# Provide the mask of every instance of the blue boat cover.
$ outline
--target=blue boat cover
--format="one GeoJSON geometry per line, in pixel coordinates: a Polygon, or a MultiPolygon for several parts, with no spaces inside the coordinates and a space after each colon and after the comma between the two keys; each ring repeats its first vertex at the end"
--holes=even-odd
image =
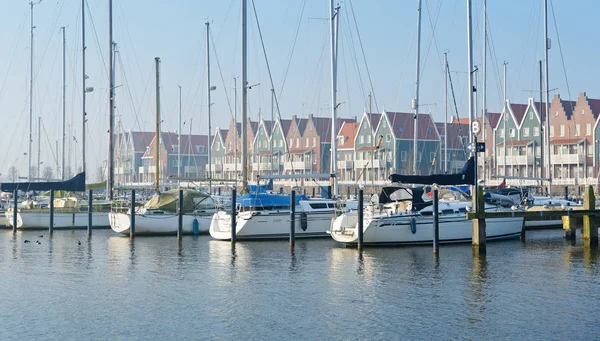
{"type": "Polygon", "coordinates": [[[73,192],[82,192],[86,190],[85,185],[85,172],[83,172],[70,179],[65,181],[43,182],[28,182],[6,183],[0,184],[0,188],[2,191],[11,192],[15,190],[28,191],[38,191],[61,190],[73,192]]]}
{"type": "MultiPolygon", "coordinates": [[[[238,198],[238,203],[243,207],[271,208],[278,207],[280,208],[285,207],[289,208],[290,200],[290,196],[288,195],[273,194],[267,193],[260,193],[256,194],[250,193],[252,194],[245,194],[238,198]]],[[[306,196],[302,194],[297,194],[295,198],[296,205],[303,200],[309,200],[306,196]]]]}

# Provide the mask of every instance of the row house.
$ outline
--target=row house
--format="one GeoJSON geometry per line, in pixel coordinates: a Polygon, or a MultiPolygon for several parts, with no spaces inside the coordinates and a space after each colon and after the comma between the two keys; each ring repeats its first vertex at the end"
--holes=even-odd
{"type": "MultiPolygon", "coordinates": [[[[171,132],[161,132],[158,143],[159,151],[159,162],[160,180],[166,180],[170,177],[177,177],[180,175],[184,178],[202,178],[206,177],[205,171],[208,160],[208,137],[205,135],[181,135],[171,132]],[[179,144],[181,141],[181,154],[179,151],[179,144]],[[181,156],[181,165],[179,162],[179,156],[181,156]]],[[[142,164],[139,168],[139,177],[141,182],[152,182],[156,180],[156,163],[155,158],[157,146],[157,140],[155,135],[142,157],[142,164]]]]}
{"type": "Polygon", "coordinates": [[[115,142],[115,165],[114,170],[115,182],[122,184],[139,182],[140,180],[138,170],[142,165],[142,157],[146,151],[147,148],[154,137],[155,132],[141,132],[129,130],[130,131],[123,131],[116,135],[115,142]]]}
{"type": "Polygon", "coordinates": [[[223,168],[225,160],[226,149],[226,145],[225,143],[228,132],[228,130],[217,128],[214,135],[210,145],[212,158],[211,173],[208,173],[208,165],[207,168],[207,173],[210,178],[215,179],[224,179],[223,174],[223,168]]]}
{"type": "Polygon", "coordinates": [[[440,134],[440,142],[442,146],[440,149],[438,160],[438,167],[441,173],[457,173],[463,170],[464,165],[470,154],[468,147],[469,143],[470,125],[462,123],[464,119],[454,119],[451,123],[445,124],[442,122],[435,122],[437,129],[440,134]]]}
{"type": "MultiPolygon", "coordinates": [[[[356,134],[354,137],[354,153],[353,157],[354,161],[350,166],[347,170],[354,172],[354,177],[356,181],[366,182],[368,181],[373,182],[378,175],[374,168],[379,168],[379,154],[375,162],[376,150],[382,146],[377,146],[376,131],[382,114],[364,112],[358,126],[356,134]]],[[[391,162],[391,154],[387,159],[391,162]]],[[[386,157],[382,158],[386,161],[386,157]]]]}
{"type": "MultiPolygon", "coordinates": [[[[242,175],[241,144],[241,124],[231,120],[224,142],[225,146],[225,151],[221,161],[220,161],[223,165],[221,173],[215,175],[216,178],[230,179],[237,179],[242,175]]],[[[258,127],[258,122],[247,119],[247,125],[249,129],[247,132],[247,144],[249,160],[250,160],[253,153],[253,143],[258,127]]],[[[252,169],[248,169],[249,175],[252,169]]]]}
{"type": "Polygon", "coordinates": [[[336,137],[338,158],[337,159],[337,165],[340,182],[352,182],[356,181],[356,173],[354,170],[354,162],[355,140],[357,134],[361,123],[355,122],[344,122],[340,128],[336,137]]]}

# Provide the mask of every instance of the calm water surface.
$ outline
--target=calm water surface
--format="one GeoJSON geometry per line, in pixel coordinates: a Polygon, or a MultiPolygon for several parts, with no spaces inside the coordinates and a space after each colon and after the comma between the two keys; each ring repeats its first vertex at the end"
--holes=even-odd
{"type": "Polygon", "coordinates": [[[489,244],[486,257],[474,257],[470,245],[442,246],[439,259],[434,258],[430,247],[388,248],[369,248],[362,252],[341,247],[328,239],[298,241],[293,252],[286,241],[240,242],[234,247],[228,242],[213,241],[209,236],[186,237],[179,243],[175,237],[130,238],[117,236],[110,230],[96,230],[88,241],[85,231],[56,231],[51,238],[46,231],[16,232],[3,229],[0,233],[0,340],[307,340],[405,340],[409,339],[550,340],[600,339],[600,281],[597,251],[564,241],[560,230],[530,232],[525,243],[516,240],[489,244]]]}

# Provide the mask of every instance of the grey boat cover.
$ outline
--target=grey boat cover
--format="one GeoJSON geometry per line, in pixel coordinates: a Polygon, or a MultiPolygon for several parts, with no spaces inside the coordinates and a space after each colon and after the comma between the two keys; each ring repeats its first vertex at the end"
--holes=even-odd
{"type": "MultiPolygon", "coordinates": [[[[210,195],[204,192],[195,190],[185,189],[183,191],[183,205],[182,209],[183,213],[190,213],[196,210],[200,210],[215,209],[214,201],[210,195]]],[[[179,194],[179,189],[173,189],[165,192],[154,194],[145,205],[145,209],[156,210],[162,210],[168,212],[177,213],[179,194]]]]}

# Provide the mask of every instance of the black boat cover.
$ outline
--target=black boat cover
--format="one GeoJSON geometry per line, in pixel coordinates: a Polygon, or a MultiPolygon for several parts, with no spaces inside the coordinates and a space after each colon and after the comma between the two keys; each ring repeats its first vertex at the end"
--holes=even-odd
{"type": "Polygon", "coordinates": [[[83,172],[78,174],[74,177],[68,180],[63,181],[45,182],[27,182],[5,183],[0,184],[0,188],[2,191],[11,192],[15,190],[28,191],[39,191],[60,190],[74,192],[82,192],[86,190],[85,183],[85,172],[83,172]]]}
{"type": "Polygon", "coordinates": [[[410,184],[416,184],[431,185],[435,184],[440,186],[447,185],[475,185],[475,168],[474,159],[472,156],[465,164],[461,172],[453,174],[436,174],[423,176],[413,175],[407,175],[391,174],[388,179],[392,182],[410,184]]]}
{"type": "Polygon", "coordinates": [[[410,188],[404,187],[386,186],[388,187],[383,187],[379,196],[379,204],[385,204],[393,202],[402,201],[411,201],[413,211],[418,211],[432,204],[432,200],[427,202],[423,200],[423,197],[425,192],[423,188],[421,187],[410,188]]]}

